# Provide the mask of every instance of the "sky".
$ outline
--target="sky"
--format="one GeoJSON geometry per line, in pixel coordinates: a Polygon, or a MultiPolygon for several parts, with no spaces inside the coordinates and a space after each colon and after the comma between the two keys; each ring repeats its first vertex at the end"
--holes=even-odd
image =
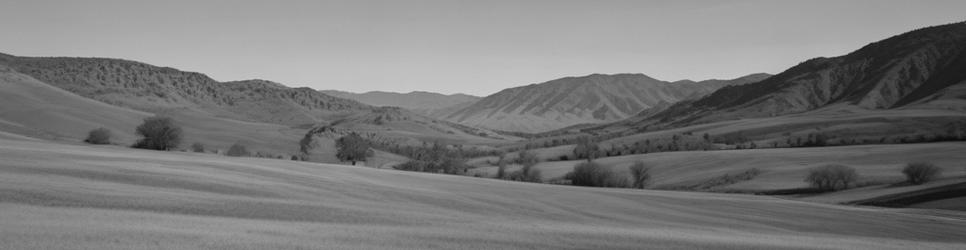
{"type": "Polygon", "coordinates": [[[760,72],[775,74],[802,61],[819,56],[837,56],[900,33],[927,26],[966,21],[966,0],[786,1],[782,0],[704,1],[515,0],[471,0],[425,1],[421,0],[353,1],[208,1],[0,0],[0,52],[21,56],[56,56],[121,58],[206,74],[219,81],[265,79],[291,86],[359,92],[372,91],[462,93],[484,96],[506,88],[595,73],[642,73],[663,81],[729,79],[760,72]]]}

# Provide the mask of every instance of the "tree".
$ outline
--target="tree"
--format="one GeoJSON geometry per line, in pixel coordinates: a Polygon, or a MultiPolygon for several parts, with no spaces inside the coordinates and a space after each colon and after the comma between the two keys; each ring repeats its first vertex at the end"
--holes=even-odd
{"type": "Polygon", "coordinates": [[[523,166],[520,171],[519,175],[521,179],[518,181],[533,182],[542,182],[541,174],[541,170],[534,168],[539,161],[538,157],[533,153],[529,151],[525,150],[520,152],[519,153],[519,161],[523,166]]]}
{"type": "Polygon", "coordinates": [[[204,145],[199,142],[196,142],[191,145],[191,148],[193,152],[204,153],[205,151],[205,149],[204,145]]]}
{"type": "Polygon", "coordinates": [[[243,145],[239,143],[235,143],[229,148],[226,154],[227,156],[240,157],[246,156],[250,156],[251,154],[244,145],[243,145]]]}
{"type": "Polygon", "coordinates": [[[90,144],[110,144],[110,139],[112,134],[111,131],[106,128],[101,127],[90,131],[87,138],[83,141],[90,144]]]}
{"type": "Polygon", "coordinates": [[[504,179],[506,176],[506,168],[507,164],[506,153],[501,151],[499,154],[498,158],[497,167],[498,165],[497,178],[500,179],[504,179]]]}
{"type": "Polygon", "coordinates": [[[153,117],[145,118],[143,123],[136,128],[136,133],[143,137],[135,143],[132,147],[145,149],[160,150],[165,151],[175,149],[180,144],[182,137],[182,130],[180,126],[176,125],[172,118],[160,116],[155,116],[153,117]]]}
{"type": "Polygon", "coordinates": [[[601,154],[599,146],[597,142],[588,136],[582,136],[577,139],[577,144],[573,151],[576,159],[587,159],[589,162],[599,157],[601,154]]]}
{"type": "Polygon", "coordinates": [[[920,185],[935,179],[940,176],[942,169],[929,162],[915,162],[911,163],[908,163],[902,171],[903,174],[907,177],[907,181],[915,185],[920,185]]]}
{"type": "Polygon", "coordinates": [[[337,151],[336,155],[339,160],[344,162],[348,161],[355,165],[357,161],[365,161],[367,157],[371,156],[373,153],[368,144],[361,136],[353,132],[336,140],[337,151]]]}
{"type": "Polygon", "coordinates": [[[814,168],[810,170],[809,174],[804,181],[811,184],[811,186],[824,191],[832,191],[840,189],[848,189],[850,185],[857,181],[858,177],[859,177],[855,169],[847,166],[835,164],[831,164],[814,168]]]}
{"type": "Polygon", "coordinates": [[[643,189],[649,182],[651,177],[650,173],[650,169],[645,163],[641,161],[637,161],[629,167],[629,169],[632,175],[633,179],[632,188],[643,189]]]}

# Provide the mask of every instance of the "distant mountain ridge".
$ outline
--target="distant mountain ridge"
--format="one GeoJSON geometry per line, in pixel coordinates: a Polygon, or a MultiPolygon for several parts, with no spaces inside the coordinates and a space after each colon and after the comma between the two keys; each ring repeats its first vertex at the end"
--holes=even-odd
{"type": "Polygon", "coordinates": [[[745,84],[762,80],[771,75],[765,74],[754,74],[730,80],[685,81],[671,82],[658,80],[642,74],[620,74],[612,75],[595,74],[587,76],[563,78],[542,83],[506,89],[482,99],[443,118],[468,125],[515,132],[539,132],[562,128],[578,124],[610,122],[630,117],[646,109],[666,103],[671,103],[700,97],[724,86],[745,84]]]}
{"type": "Polygon", "coordinates": [[[464,107],[482,98],[459,93],[447,95],[438,93],[421,91],[415,91],[407,93],[402,93],[378,91],[373,91],[362,93],[354,93],[336,90],[322,90],[321,92],[332,96],[354,100],[368,105],[386,107],[384,106],[399,107],[404,108],[418,113],[432,117],[438,117],[444,115],[455,107],[464,107]]]}
{"type": "Polygon", "coordinates": [[[966,99],[962,90],[966,80],[966,22],[918,29],[872,43],[846,55],[830,58],[817,58],[806,61],[768,79],[752,84],[725,87],[702,99],[677,104],[653,116],[658,119],[649,122],[682,125],[745,118],[776,116],[804,112],[834,105],[854,106],[866,109],[891,109],[946,99],[966,99]]]}
{"type": "Polygon", "coordinates": [[[148,112],[163,112],[167,110],[189,109],[209,113],[216,116],[240,120],[281,124],[294,126],[312,124],[338,118],[347,114],[373,108],[355,101],[329,96],[309,88],[290,88],[278,83],[262,80],[250,80],[230,82],[218,82],[201,73],[188,72],[166,67],[160,67],[138,62],[118,59],[49,57],[20,57],[9,55],[0,55],[0,63],[44,82],[85,97],[120,106],[148,112]]]}

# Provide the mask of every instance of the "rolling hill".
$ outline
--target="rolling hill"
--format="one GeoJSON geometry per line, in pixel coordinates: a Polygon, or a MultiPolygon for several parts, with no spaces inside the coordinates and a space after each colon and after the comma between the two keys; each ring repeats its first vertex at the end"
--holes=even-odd
{"type": "Polygon", "coordinates": [[[630,117],[648,108],[700,97],[724,86],[751,83],[767,78],[768,74],[755,74],[731,80],[686,81],[668,82],[657,80],[642,74],[627,74],[609,75],[596,74],[580,77],[568,77],[542,83],[507,89],[486,97],[466,107],[447,115],[444,119],[469,125],[507,131],[524,132],[540,132],[567,127],[578,124],[612,122],[630,117]]]}
{"type": "Polygon", "coordinates": [[[79,146],[42,142],[0,139],[0,229],[0,241],[6,249],[186,249],[205,248],[228,249],[305,249],[320,248],[387,249],[536,249],[636,249],[645,248],[760,249],[956,249],[966,247],[966,222],[959,218],[919,209],[885,209],[821,204],[762,196],[643,190],[585,188],[500,181],[489,179],[395,171],[335,165],[248,158],[234,158],[205,154],[137,150],[107,146],[79,146]]]}
{"type": "Polygon", "coordinates": [[[401,93],[378,91],[374,91],[363,93],[356,93],[334,90],[322,90],[321,92],[328,95],[357,101],[369,105],[383,107],[400,107],[431,117],[443,117],[457,109],[467,106],[480,99],[480,97],[463,94],[455,94],[447,95],[431,92],[415,91],[407,93],[401,93]]]}
{"type": "MultiPolygon", "coordinates": [[[[88,131],[102,126],[111,130],[114,144],[131,145],[138,137],[133,133],[143,119],[154,114],[111,105],[83,97],[44,83],[27,75],[21,74],[7,67],[0,65],[0,131],[42,139],[63,141],[78,142],[86,138],[88,131]]],[[[225,150],[232,144],[239,142],[247,145],[251,150],[276,154],[292,154],[297,152],[298,140],[305,131],[275,124],[247,122],[209,116],[207,113],[187,112],[169,113],[184,130],[184,146],[197,142],[205,143],[209,150],[225,150]]]]}
{"type": "MultiPolygon", "coordinates": [[[[116,144],[129,145],[135,141],[134,129],[144,118],[158,114],[173,117],[186,130],[182,148],[199,141],[213,150],[224,150],[234,143],[245,145],[254,152],[270,153],[274,155],[292,155],[298,152],[298,142],[309,129],[318,125],[336,124],[343,130],[377,135],[383,138],[406,139],[406,143],[439,142],[466,144],[494,144],[514,139],[485,130],[434,119],[396,108],[379,108],[349,100],[329,96],[307,88],[293,89],[271,81],[251,80],[220,83],[197,73],[183,72],[168,68],[159,68],[141,63],[111,59],[57,58],[26,58],[0,55],[0,99],[0,131],[37,138],[75,142],[82,141],[90,130],[100,127],[109,128],[114,134],[116,144]],[[17,67],[59,83],[59,87],[18,71],[17,67]]],[[[376,165],[404,161],[401,157],[380,153],[376,165]]],[[[334,147],[323,147],[317,154],[324,156],[334,155],[334,147]]],[[[338,161],[333,157],[315,157],[319,161],[334,163],[338,161]]]]}

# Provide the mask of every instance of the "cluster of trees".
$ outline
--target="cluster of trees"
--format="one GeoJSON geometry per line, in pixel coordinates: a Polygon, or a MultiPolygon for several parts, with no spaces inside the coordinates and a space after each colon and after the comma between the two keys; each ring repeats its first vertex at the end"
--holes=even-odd
{"type": "Polygon", "coordinates": [[[427,149],[431,149],[439,151],[445,151],[444,154],[453,156],[457,158],[473,158],[489,156],[498,156],[501,152],[497,150],[487,150],[470,147],[466,147],[462,145],[447,145],[436,142],[432,143],[428,143],[424,142],[422,146],[408,145],[404,145],[391,141],[384,140],[379,141],[368,139],[369,143],[375,148],[384,151],[412,158],[425,154],[427,149]]]}
{"type": "Polygon", "coordinates": [[[465,164],[465,159],[460,155],[459,151],[449,149],[443,144],[434,143],[432,147],[427,148],[421,147],[408,147],[407,151],[411,160],[405,163],[393,167],[399,170],[409,171],[426,172],[461,175],[466,173],[468,168],[465,164]]]}
{"type": "Polygon", "coordinates": [[[804,181],[808,183],[813,187],[822,191],[831,191],[843,189],[847,189],[858,180],[859,176],[854,168],[843,165],[835,164],[829,164],[811,169],[804,181]]]}
{"type": "Polygon", "coordinates": [[[564,176],[564,180],[569,180],[572,185],[579,186],[598,187],[621,188],[631,188],[642,189],[649,185],[651,177],[650,169],[644,162],[636,162],[629,166],[630,179],[608,167],[604,166],[593,161],[579,162],[574,166],[573,170],[564,176]]]}
{"type": "Polygon", "coordinates": [[[542,174],[540,170],[534,167],[540,162],[540,160],[537,155],[531,151],[527,150],[523,150],[519,152],[514,160],[509,160],[506,154],[501,154],[497,163],[498,169],[496,178],[507,180],[527,182],[542,182],[542,174]],[[506,169],[509,163],[515,163],[522,166],[519,170],[508,173],[506,169]]]}
{"type": "MultiPolygon", "coordinates": [[[[176,149],[181,142],[182,138],[182,129],[174,123],[172,118],[160,116],[155,116],[144,119],[143,123],[138,126],[135,131],[141,138],[131,147],[138,148],[167,151],[176,149]]],[[[101,127],[89,131],[87,138],[83,141],[92,144],[111,144],[112,133],[109,129],[101,127]]]]}
{"type": "MultiPolygon", "coordinates": [[[[584,159],[590,161],[598,158],[605,157],[662,152],[687,151],[712,150],[718,148],[710,141],[708,133],[704,135],[704,138],[700,139],[688,133],[674,134],[669,138],[658,138],[641,140],[629,145],[627,144],[611,144],[609,148],[602,147],[596,138],[587,136],[577,138],[575,147],[572,153],[575,159],[584,159]]],[[[563,156],[559,160],[569,160],[569,156],[563,156]]]]}
{"type": "MultiPolygon", "coordinates": [[[[855,184],[860,177],[854,168],[843,165],[835,164],[830,164],[814,168],[810,170],[808,176],[803,180],[813,187],[821,191],[831,191],[847,189],[851,186],[855,187],[855,184]]],[[[906,178],[907,182],[914,185],[919,185],[936,179],[940,177],[942,169],[929,162],[913,162],[907,164],[901,171],[906,178]]]]}

